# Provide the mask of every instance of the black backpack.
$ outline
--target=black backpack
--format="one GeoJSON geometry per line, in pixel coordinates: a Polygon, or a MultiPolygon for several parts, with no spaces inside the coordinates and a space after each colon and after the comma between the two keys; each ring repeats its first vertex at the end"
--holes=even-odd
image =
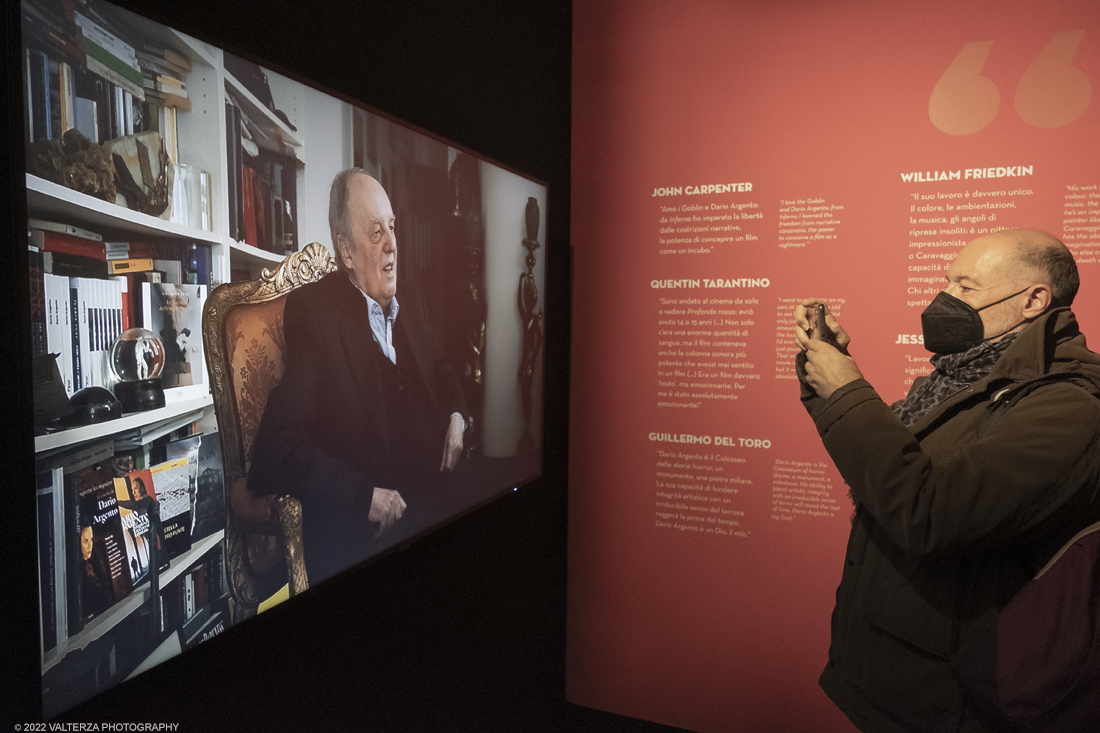
{"type": "MultiPolygon", "coordinates": [[[[982,631],[955,655],[951,662],[952,670],[968,699],[1002,730],[1017,733],[1069,733],[1100,730],[1100,522],[1090,525],[1071,538],[1001,611],[995,622],[982,631]]],[[[1099,398],[1100,388],[1093,379],[1080,374],[1054,373],[1012,386],[1002,396],[1001,406],[1009,406],[1033,390],[1052,381],[1071,381],[1099,398]]]]}
{"type": "Polygon", "coordinates": [[[1064,733],[1100,730],[1100,546],[1100,523],[1095,523],[1074,536],[1004,608],[993,625],[986,628],[952,659],[952,670],[970,701],[1006,731],[1025,733],[1064,733]]]}

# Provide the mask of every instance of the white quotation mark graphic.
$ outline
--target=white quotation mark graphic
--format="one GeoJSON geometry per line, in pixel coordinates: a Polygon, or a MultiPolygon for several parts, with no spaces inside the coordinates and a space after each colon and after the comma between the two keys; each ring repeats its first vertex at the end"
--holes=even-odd
{"type": "MultiPolygon", "coordinates": [[[[1018,115],[1026,123],[1039,128],[1054,128],[1067,125],[1085,113],[1091,99],[1091,84],[1087,74],[1071,65],[1085,31],[1077,30],[1056,33],[1023,74],[1016,87],[1015,106],[1018,115]]],[[[993,41],[967,43],[938,81],[929,100],[929,117],[933,124],[943,132],[954,135],[970,135],[989,125],[997,115],[1000,105],[1000,92],[993,81],[981,74],[993,46],[993,41]]]]}

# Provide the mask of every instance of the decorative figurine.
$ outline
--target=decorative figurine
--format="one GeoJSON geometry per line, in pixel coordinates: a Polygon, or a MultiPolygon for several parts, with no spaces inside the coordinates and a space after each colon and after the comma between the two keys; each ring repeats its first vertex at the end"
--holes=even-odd
{"type": "Polygon", "coordinates": [[[133,328],[122,333],[112,347],[110,355],[110,368],[117,381],[114,391],[125,412],[147,411],[165,406],[165,397],[161,380],[166,360],[164,347],[160,339],[150,331],[142,328],[133,328]]]}
{"type": "Polygon", "coordinates": [[[536,264],[535,251],[541,246],[537,240],[540,214],[537,199],[529,196],[525,212],[527,236],[521,243],[528,253],[525,260],[527,271],[519,276],[518,305],[522,320],[522,352],[518,377],[520,385],[524,416],[524,430],[519,442],[519,451],[524,452],[533,449],[533,439],[530,428],[533,408],[533,396],[532,391],[535,363],[543,341],[542,319],[543,310],[535,310],[538,303],[538,290],[533,273],[533,268],[536,264]]]}

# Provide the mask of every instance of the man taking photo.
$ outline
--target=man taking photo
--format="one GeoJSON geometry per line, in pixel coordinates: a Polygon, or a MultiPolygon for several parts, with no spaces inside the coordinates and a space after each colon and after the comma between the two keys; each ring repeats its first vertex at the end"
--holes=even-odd
{"type": "Polygon", "coordinates": [[[1080,283],[1072,254],[1060,241],[1043,231],[1014,229],[982,236],[963,247],[949,268],[946,287],[922,314],[925,347],[933,352],[931,375],[916,381],[905,399],[888,406],[862,375],[850,351],[851,336],[827,313],[822,327],[811,333],[811,316],[822,301],[809,299],[795,310],[801,397],[832,459],[848,485],[855,510],[834,612],[829,660],[820,681],[827,694],[861,730],[892,733],[995,730],[966,699],[950,670],[949,659],[992,620],[1029,579],[1080,529],[1100,519],[1100,356],[1088,350],[1070,307],[1080,283]]]}

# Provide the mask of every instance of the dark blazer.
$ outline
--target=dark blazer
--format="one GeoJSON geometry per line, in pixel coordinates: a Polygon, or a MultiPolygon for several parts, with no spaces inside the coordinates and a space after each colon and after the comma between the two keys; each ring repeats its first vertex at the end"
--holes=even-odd
{"type": "MultiPolygon", "coordinates": [[[[301,500],[303,511],[304,552],[310,583],[316,583],[356,563],[402,536],[410,525],[419,525],[423,509],[410,500],[412,487],[402,486],[399,466],[395,466],[379,360],[385,358],[372,338],[366,299],[342,271],[291,292],[284,309],[285,367],[281,382],[272,390],[255,441],[248,481],[251,492],[288,494],[301,500]],[[375,486],[398,490],[410,505],[404,517],[382,538],[374,538],[379,526],[366,520],[375,486]]],[[[409,288],[402,288],[397,297],[400,307],[394,327],[395,339],[403,344],[396,357],[403,374],[428,401],[432,414],[438,414],[438,453],[441,460],[447,423],[452,412],[468,415],[461,386],[429,324],[422,303],[409,288]]]]}

